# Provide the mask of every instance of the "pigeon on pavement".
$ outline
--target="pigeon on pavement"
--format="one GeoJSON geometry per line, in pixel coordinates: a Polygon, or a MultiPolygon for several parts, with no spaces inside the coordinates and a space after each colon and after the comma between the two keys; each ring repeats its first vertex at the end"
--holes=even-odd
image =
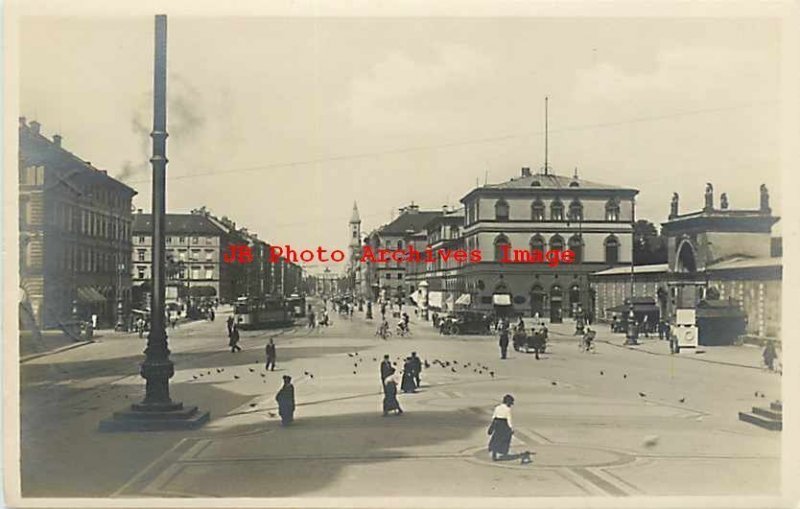
{"type": "Polygon", "coordinates": [[[638,393],[639,396],[644,398],[644,397],[648,396],[645,393],[641,392],[638,393]]]}
{"type": "Polygon", "coordinates": [[[680,403],[684,403],[686,398],[684,397],[679,400],[680,403]]]}

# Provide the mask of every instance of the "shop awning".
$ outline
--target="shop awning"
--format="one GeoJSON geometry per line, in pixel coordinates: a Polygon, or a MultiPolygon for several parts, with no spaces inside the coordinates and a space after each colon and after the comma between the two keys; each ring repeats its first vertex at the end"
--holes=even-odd
{"type": "MultiPolygon", "coordinates": [[[[655,304],[639,303],[634,302],[633,309],[634,313],[656,313],[660,311],[659,307],[655,304]]],[[[625,313],[630,311],[630,304],[621,304],[607,309],[607,311],[618,313],[625,313]]]]}
{"type": "Polygon", "coordinates": [[[85,303],[102,303],[106,301],[106,299],[99,291],[92,287],[80,287],[77,291],[79,301],[85,303]]]}
{"type": "Polygon", "coordinates": [[[469,306],[471,303],[471,295],[469,294],[461,294],[455,302],[455,304],[460,305],[464,305],[469,306]]]}
{"type": "Polygon", "coordinates": [[[431,308],[436,308],[441,309],[442,305],[443,296],[442,292],[438,291],[433,291],[428,293],[428,306],[431,308]]]}
{"type": "Polygon", "coordinates": [[[493,294],[493,305],[500,306],[511,306],[511,294],[493,294]]]}

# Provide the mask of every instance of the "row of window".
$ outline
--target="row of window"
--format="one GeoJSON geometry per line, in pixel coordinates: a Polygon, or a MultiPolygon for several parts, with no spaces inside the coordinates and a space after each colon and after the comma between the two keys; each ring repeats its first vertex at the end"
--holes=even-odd
{"type": "MultiPolygon", "coordinates": [[[[65,246],[55,260],[55,268],[59,270],[81,272],[102,273],[115,272],[120,269],[123,273],[127,272],[127,263],[123,255],[119,261],[120,267],[117,267],[118,259],[116,253],[108,252],[104,252],[76,246],[65,246]]],[[[30,253],[26,250],[26,259],[30,259],[30,253]]],[[[27,260],[22,263],[27,264],[27,260]]]]}
{"type": "MultiPolygon", "coordinates": [[[[584,213],[583,204],[575,197],[566,209],[565,216],[565,204],[558,197],[549,204],[549,221],[571,221],[575,222],[584,220],[584,213]]],[[[546,214],[547,208],[542,200],[538,198],[531,203],[530,210],[530,221],[548,221],[546,214]]],[[[605,221],[616,222],[620,221],[620,204],[618,199],[612,198],[605,203],[605,221]]],[[[495,221],[509,221],[510,206],[506,200],[501,198],[495,202],[495,221]]],[[[477,221],[480,216],[478,200],[467,207],[466,220],[467,224],[471,224],[477,221]]]]}
{"type": "MultiPolygon", "coordinates": [[[[192,245],[197,245],[201,244],[206,245],[215,245],[215,237],[183,236],[167,236],[164,242],[168,245],[172,244],[185,245],[187,244],[187,239],[189,239],[192,245]]],[[[141,235],[137,235],[137,244],[144,244],[150,241],[150,236],[141,235]]]]}
{"type": "MultiPolygon", "coordinates": [[[[549,250],[565,250],[564,239],[558,234],[552,235],[546,245],[545,240],[540,234],[536,234],[530,239],[528,248],[531,250],[545,251],[549,250]]],[[[605,255],[604,259],[606,263],[617,263],[619,260],[619,248],[620,246],[618,238],[612,234],[604,239],[605,255]]],[[[503,252],[511,253],[512,247],[509,239],[505,235],[501,234],[494,239],[494,252],[495,260],[504,259],[503,252]]],[[[567,248],[575,252],[575,262],[582,262],[583,254],[583,243],[580,235],[573,235],[566,244],[567,248]]]]}
{"type": "MultiPolygon", "coordinates": [[[[215,279],[215,266],[207,266],[201,267],[191,267],[189,272],[191,276],[189,279],[194,280],[207,279],[215,279]]],[[[138,265],[136,268],[136,278],[141,279],[148,278],[147,266],[138,265]]],[[[185,268],[181,268],[177,275],[178,279],[187,279],[187,271],[185,268]]]]}
{"type": "MultiPolygon", "coordinates": [[[[71,204],[60,202],[56,202],[49,205],[48,211],[47,224],[66,232],[83,234],[92,237],[127,241],[130,237],[130,221],[87,210],[71,204]]],[[[34,216],[34,202],[29,199],[20,199],[20,226],[23,228],[31,224],[34,216]]]]}
{"type": "MultiPolygon", "coordinates": [[[[171,249],[166,251],[167,253],[167,257],[172,257],[177,261],[201,261],[201,249],[191,249],[191,251],[184,249],[171,250],[171,249]]],[[[150,261],[148,255],[148,249],[136,249],[136,262],[145,262],[150,261]]],[[[204,249],[205,261],[213,261],[215,250],[211,249],[204,249]]]]}

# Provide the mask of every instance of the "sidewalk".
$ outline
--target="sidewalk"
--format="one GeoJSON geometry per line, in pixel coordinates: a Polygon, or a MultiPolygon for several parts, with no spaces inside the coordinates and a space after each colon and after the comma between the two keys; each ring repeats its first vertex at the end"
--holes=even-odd
{"type": "MultiPolygon", "coordinates": [[[[757,369],[763,369],[763,364],[760,347],[748,345],[732,346],[700,346],[696,349],[684,349],[678,354],[673,354],[677,357],[699,361],[757,369]]],[[[669,341],[658,339],[657,335],[653,338],[639,338],[639,345],[625,345],[626,337],[620,333],[612,335],[606,335],[598,340],[613,346],[635,350],[654,355],[671,356],[669,345],[669,341]]]]}
{"type": "MultiPolygon", "coordinates": [[[[756,369],[764,369],[760,347],[747,344],[739,346],[700,346],[696,349],[684,349],[678,354],[673,354],[677,358],[756,369]]],[[[653,334],[650,338],[644,337],[638,337],[639,345],[625,345],[626,338],[624,334],[611,333],[606,325],[600,324],[592,326],[597,333],[597,342],[605,343],[612,346],[654,355],[671,356],[668,340],[659,340],[657,334],[653,334]]],[[[574,322],[566,322],[562,324],[554,324],[550,326],[551,334],[562,337],[578,338],[574,334],[574,322]]]]}

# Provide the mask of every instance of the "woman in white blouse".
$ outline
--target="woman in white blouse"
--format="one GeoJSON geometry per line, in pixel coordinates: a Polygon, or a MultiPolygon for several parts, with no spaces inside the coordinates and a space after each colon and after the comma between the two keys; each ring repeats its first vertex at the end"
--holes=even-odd
{"type": "Polygon", "coordinates": [[[498,456],[503,457],[508,455],[513,432],[511,408],[514,403],[514,397],[508,394],[503,397],[502,404],[495,407],[491,424],[487,432],[491,437],[488,447],[494,461],[498,461],[498,456]]]}

